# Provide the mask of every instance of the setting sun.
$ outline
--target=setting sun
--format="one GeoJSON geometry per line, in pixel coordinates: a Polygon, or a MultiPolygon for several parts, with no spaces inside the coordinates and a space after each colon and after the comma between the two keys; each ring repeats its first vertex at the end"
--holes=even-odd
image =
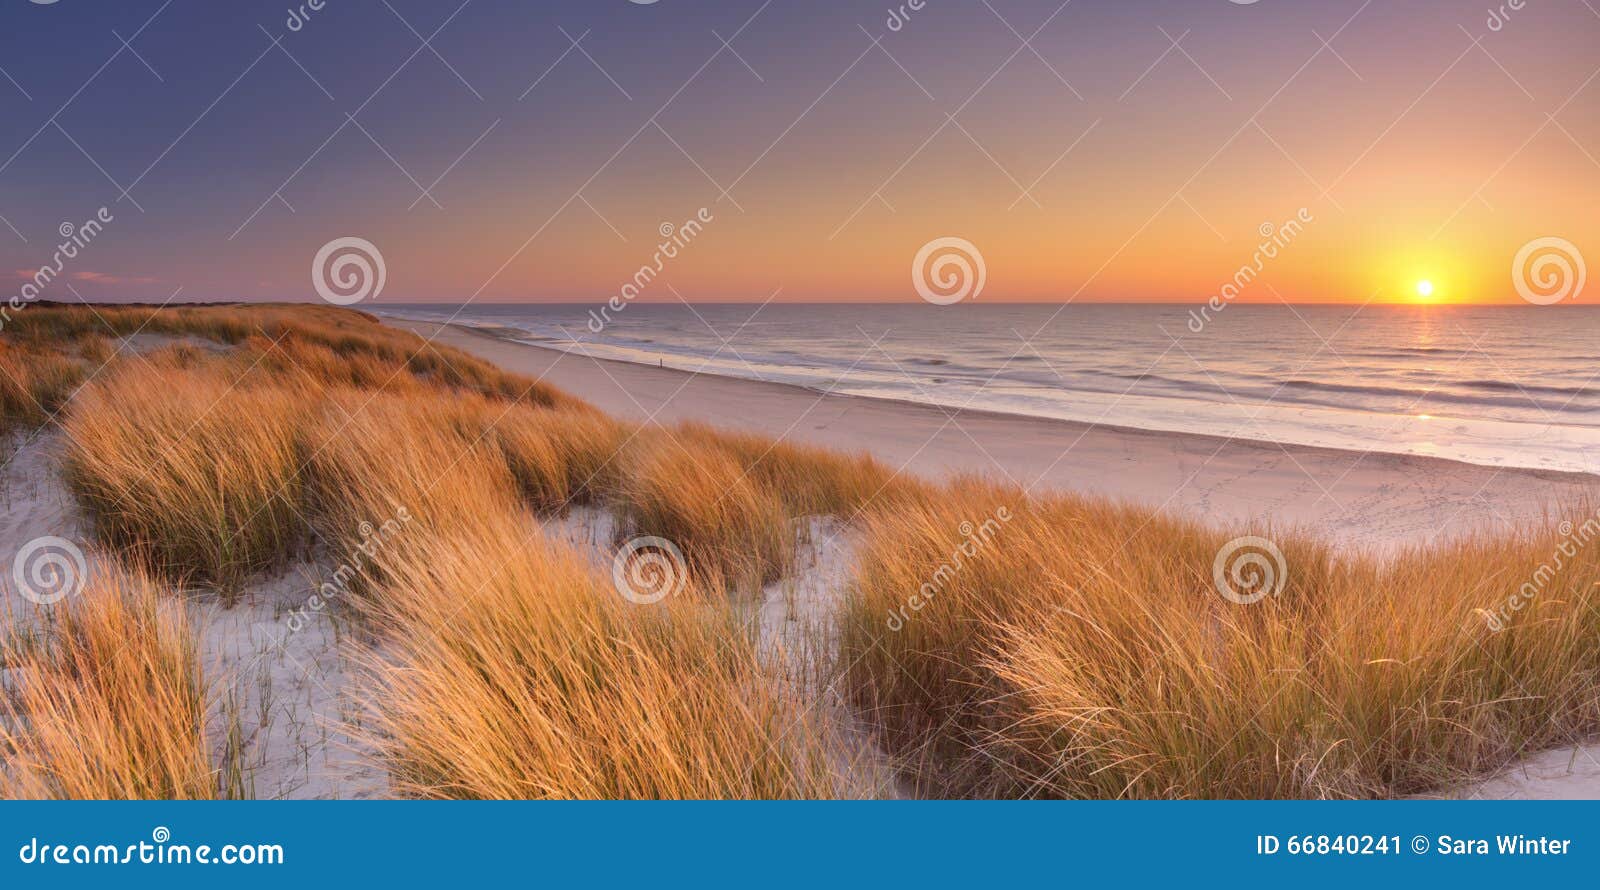
{"type": "Polygon", "coordinates": [[[1416,291],[1419,296],[1423,298],[1431,298],[1434,292],[1434,287],[1431,281],[1427,280],[1419,280],[1416,285],[1416,291]]]}

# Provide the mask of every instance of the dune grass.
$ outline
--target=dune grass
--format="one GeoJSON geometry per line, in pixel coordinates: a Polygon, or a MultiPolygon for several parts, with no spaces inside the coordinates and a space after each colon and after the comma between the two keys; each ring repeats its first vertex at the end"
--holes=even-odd
{"type": "MultiPolygon", "coordinates": [[[[527,512],[521,465],[480,428],[485,405],[379,398],[343,421],[344,410],[331,412],[312,468],[314,512],[329,539],[341,535],[354,547],[356,527],[403,514],[402,530],[365,552],[354,604],[378,644],[365,659],[381,749],[401,794],[423,797],[555,798],[816,797],[829,791],[820,748],[800,723],[800,709],[766,676],[724,602],[698,595],[648,608],[623,600],[609,577],[541,533],[527,512]]],[[[596,429],[592,415],[537,409],[520,421],[596,429]]],[[[554,457],[549,481],[575,474],[554,457]]],[[[596,441],[611,442],[615,433],[607,426],[596,441]]],[[[553,480],[550,492],[571,492],[553,480]]]]}
{"type": "Polygon", "coordinates": [[[318,535],[331,552],[360,567],[351,589],[358,595],[370,594],[383,581],[384,562],[356,552],[365,545],[372,550],[373,530],[402,529],[402,534],[380,534],[376,539],[386,549],[418,547],[423,540],[446,534],[484,512],[507,513],[517,510],[518,498],[513,474],[492,442],[459,426],[459,405],[439,398],[398,397],[350,392],[341,394],[306,433],[309,452],[306,510],[318,535]]]}
{"type": "Polygon", "coordinates": [[[592,409],[567,406],[540,408],[481,399],[457,402],[454,424],[469,443],[484,443],[500,452],[523,499],[539,513],[559,513],[576,504],[593,503],[615,497],[625,465],[621,453],[634,434],[632,428],[592,409]]]}
{"type": "Polygon", "coordinates": [[[231,347],[244,366],[334,384],[390,389],[416,385],[458,393],[466,392],[543,407],[580,407],[580,402],[545,384],[503,370],[472,355],[383,324],[367,313],[328,306],[269,304],[160,307],[139,305],[95,307],[40,303],[15,314],[0,333],[0,350],[65,355],[78,351],[104,355],[111,338],[128,338],[137,335],[183,338],[231,347]]]}
{"type": "Polygon", "coordinates": [[[0,416],[32,425],[41,424],[56,414],[85,378],[90,370],[87,358],[38,348],[22,347],[0,342],[0,416]]]}
{"type": "Polygon", "coordinates": [[[720,597],[691,595],[647,608],[625,601],[604,577],[566,547],[530,533],[514,513],[475,511],[449,534],[416,538],[416,547],[382,551],[384,588],[370,599],[383,646],[367,658],[382,747],[401,793],[422,797],[515,798],[779,798],[827,796],[832,788],[821,749],[804,725],[798,703],[787,700],[766,673],[720,597]]]}
{"type": "Polygon", "coordinates": [[[95,531],[104,543],[181,580],[213,585],[230,594],[252,574],[283,561],[301,545],[305,530],[300,507],[299,453],[294,427],[305,402],[288,388],[237,385],[218,372],[138,364],[123,367],[88,388],[66,422],[66,477],[91,515],[95,531]]]}
{"type": "Polygon", "coordinates": [[[746,464],[698,431],[691,442],[657,431],[641,439],[633,429],[563,396],[541,402],[434,387],[405,376],[363,387],[360,374],[324,372],[259,336],[245,336],[236,350],[216,355],[181,343],[119,365],[87,386],[66,423],[68,480],[91,513],[102,541],[133,553],[174,578],[235,591],[245,579],[286,559],[304,543],[307,524],[338,547],[361,522],[380,522],[402,506],[428,522],[441,523],[457,508],[453,486],[443,479],[461,459],[496,464],[494,487],[516,495],[538,512],[559,512],[575,502],[615,504],[636,533],[669,537],[685,550],[696,574],[748,587],[773,581],[792,558],[791,505],[810,499],[817,484],[838,488],[837,477],[860,463],[839,461],[840,470],[814,455],[809,464],[830,471],[807,475],[790,452],[744,445],[746,464]]]}
{"type": "Polygon", "coordinates": [[[83,588],[50,613],[53,620],[31,636],[8,635],[0,646],[0,660],[8,669],[12,685],[0,701],[0,798],[185,799],[216,797],[220,786],[206,744],[206,710],[195,635],[180,604],[163,598],[155,585],[140,573],[105,569],[90,577],[83,588]]]}
{"type": "Polygon", "coordinates": [[[726,431],[691,421],[673,428],[686,449],[714,448],[732,456],[748,476],[779,494],[792,515],[832,515],[844,518],[854,517],[871,504],[883,507],[915,489],[920,483],[898,478],[867,453],[850,454],[778,440],[758,434],[726,431]]]}
{"type": "Polygon", "coordinates": [[[1279,593],[1246,605],[1223,598],[1213,584],[1213,560],[1231,534],[1107,503],[1070,497],[1027,498],[1007,487],[965,484],[914,509],[874,515],[841,636],[851,695],[898,753],[936,767],[924,780],[947,794],[995,796],[1275,798],[1387,797],[1421,792],[1501,767],[1520,752],[1578,740],[1600,728],[1600,593],[1600,554],[1567,562],[1539,601],[1496,634],[1484,615],[1511,595],[1558,542],[1553,536],[1471,541],[1409,552],[1388,562],[1340,554],[1301,536],[1277,535],[1287,569],[1279,593]],[[1003,506],[1013,513],[972,555],[955,561],[962,523],[981,524],[1003,506]],[[908,595],[919,590],[923,606],[907,610],[908,595]]]}
{"type": "Polygon", "coordinates": [[[736,589],[751,590],[777,579],[793,563],[795,542],[791,519],[779,494],[746,471],[731,453],[705,442],[687,442],[670,432],[656,432],[639,440],[629,455],[618,508],[629,534],[667,538],[680,548],[692,574],[705,582],[716,578],[736,589]]]}
{"type": "Polygon", "coordinates": [[[102,541],[152,562],[166,576],[230,590],[313,541],[338,561],[364,638],[375,641],[369,678],[385,756],[403,794],[422,796],[816,797],[832,792],[821,746],[795,703],[762,665],[720,591],[647,608],[623,599],[607,574],[541,534],[531,511],[554,512],[574,502],[643,503],[683,524],[705,518],[672,513],[694,507],[675,498],[684,479],[732,492],[717,526],[672,526],[715,589],[731,565],[744,577],[744,545],[762,547],[763,561],[749,569],[751,582],[775,577],[793,546],[782,500],[720,451],[714,467],[665,463],[629,445],[634,430],[566,398],[527,399],[528,386],[502,387],[483,375],[441,386],[442,364],[394,378],[383,355],[359,346],[347,363],[329,333],[272,341],[261,333],[239,332],[234,348],[219,352],[180,343],[117,366],[75,400],[66,424],[68,481],[93,516],[102,541]]]}

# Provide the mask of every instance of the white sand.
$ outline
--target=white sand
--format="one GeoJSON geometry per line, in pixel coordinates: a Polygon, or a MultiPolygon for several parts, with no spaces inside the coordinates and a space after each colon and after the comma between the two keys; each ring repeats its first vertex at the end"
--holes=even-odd
{"type": "Polygon", "coordinates": [[[213,717],[216,742],[226,761],[230,748],[226,734],[235,719],[243,741],[239,759],[247,796],[264,799],[382,798],[388,795],[388,775],[362,737],[364,710],[357,697],[335,619],[328,613],[304,609],[300,622],[291,625],[288,614],[304,608],[315,589],[332,576],[329,567],[302,563],[251,586],[237,602],[225,605],[210,594],[195,595],[190,600],[202,637],[203,661],[219,707],[213,717]]]}
{"type": "Polygon", "coordinates": [[[1586,800],[1600,799],[1600,742],[1584,745],[1549,750],[1534,755],[1496,776],[1457,790],[1447,796],[1467,799],[1586,800]]]}
{"type": "Polygon", "coordinates": [[[911,788],[902,781],[892,759],[878,746],[868,726],[860,720],[843,693],[841,671],[835,641],[839,611],[845,600],[858,542],[853,531],[832,517],[810,517],[797,530],[797,559],[792,573],[765,587],[761,601],[753,605],[749,618],[763,660],[782,674],[798,700],[809,703],[796,722],[806,721],[826,739],[837,797],[882,799],[912,797],[911,788]]]}
{"type": "MultiPolygon", "coordinates": [[[[284,612],[300,606],[323,577],[317,566],[301,566],[257,583],[235,604],[225,605],[209,594],[174,593],[182,598],[200,635],[202,672],[213,704],[207,730],[219,762],[236,749],[245,790],[261,798],[377,797],[387,793],[387,777],[352,736],[352,724],[359,724],[359,710],[351,700],[344,659],[330,617],[315,612],[298,633],[285,633],[284,612]],[[241,745],[230,744],[228,728],[236,712],[242,732],[241,745]]],[[[60,431],[45,430],[8,443],[17,448],[0,473],[0,588],[14,622],[28,622],[53,606],[38,607],[21,595],[11,575],[14,556],[29,542],[46,535],[66,538],[80,547],[91,577],[104,558],[90,541],[85,523],[56,466],[65,444],[60,431]]]]}

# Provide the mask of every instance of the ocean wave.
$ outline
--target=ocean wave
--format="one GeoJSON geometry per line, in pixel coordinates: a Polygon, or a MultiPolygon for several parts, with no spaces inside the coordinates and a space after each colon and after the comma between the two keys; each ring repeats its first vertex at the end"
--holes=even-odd
{"type": "Polygon", "coordinates": [[[1389,387],[1366,384],[1347,384],[1299,379],[1290,379],[1278,382],[1279,387],[1305,392],[1367,396],[1399,402],[1406,411],[1412,406],[1427,403],[1444,403],[1463,406],[1494,407],[1525,407],[1548,412],[1595,410],[1598,406],[1577,403],[1579,399],[1600,397],[1600,390],[1577,387],[1543,386],[1519,386],[1498,381],[1465,381],[1443,382],[1439,386],[1425,388],[1389,387]],[[1460,387],[1507,394],[1503,396],[1485,395],[1457,391],[1460,387]],[[1552,398],[1542,399],[1535,397],[1541,395],[1552,398]]]}
{"type": "Polygon", "coordinates": [[[1468,380],[1460,382],[1461,386],[1494,391],[1504,391],[1560,395],[1581,396],[1593,394],[1600,395],[1600,388],[1583,385],[1579,386],[1557,386],[1541,384],[1521,383],[1514,381],[1488,380],[1468,380]]]}
{"type": "Polygon", "coordinates": [[[1445,347],[1422,347],[1392,346],[1382,349],[1360,349],[1351,351],[1350,354],[1365,357],[1390,358],[1409,358],[1419,356],[1464,356],[1472,353],[1468,350],[1445,347]]]}

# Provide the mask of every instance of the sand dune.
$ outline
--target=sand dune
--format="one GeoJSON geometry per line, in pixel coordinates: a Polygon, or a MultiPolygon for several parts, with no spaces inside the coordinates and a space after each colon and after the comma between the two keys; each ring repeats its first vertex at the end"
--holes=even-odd
{"type": "MultiPolygon", "coordinates": [[[[541,378],[620,417],[668,422],[691,419],[835,448],[867,450],[907,472],[936,477],[978,471],[1027,486],[1100,492],[1211,520],[1271,527],[1302,523],[1349,545],[1380,551],[1537,516],[1546,505],[1591,493],[1594,477],[1480,467],[1446,461],[1334,451],[1112,428],[824,394],[793,387],[602,361],[520,344],[464,328],[405,322],[402,326],[479,355],[505,369],[541,378]]],[[[390,777],[363,736],[364,715],[339,627],[323,614],[297,633],[284,634],[284,618],[329,571],[327,554],[313,551],[288,568],[253,577],[238,597],[225,600],[201,590],[178,591],[191,609],[214,702],[210,740],[219,762],[239,763],[248,794],[260,797],[377,797],[390,793],[390,777]],[[241,738],[234,744],[226,730],[237,714],[241,738]]],[[[832,683],[824,682],[833,647],[827,631],[845,597],[860,541],[836,518],[811,517],[797,529],[799,558],[791,570],[742,607],[763,659],[803,698],[817,703],[833,717],[827,744],[843,796],[914,796],[832,683]]],[[[42,535],[61,535],[81,543],[91,565],[102,556],[58,470],[64,432],[49,429],[17,438],[0,480],[6,506],[0,528],[0,552],[12,552],[42,535]]],[[[1600,745],[1568,746],[1531,754],[1497,775],[1431,796],[1482,798],[1600,798],[1600,745]]],[[[614,554],[615,518],[604,509],[583,507],[545,526],[589,556],[603,573],[614,554]]]]}

